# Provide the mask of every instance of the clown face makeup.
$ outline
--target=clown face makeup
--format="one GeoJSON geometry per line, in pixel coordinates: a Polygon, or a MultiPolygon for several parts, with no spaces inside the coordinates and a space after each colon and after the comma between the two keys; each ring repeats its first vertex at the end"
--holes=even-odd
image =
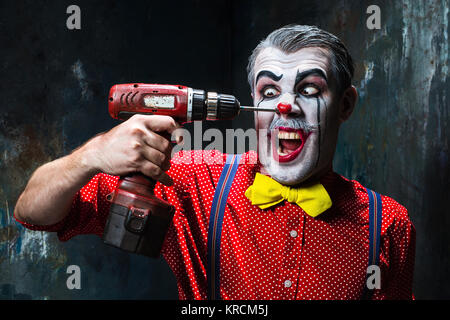
{"type": "Polygon", "coordinates": [[[262,50],[256,59],[254,68],[255,74],[253,98],[256,107],[278,109],[278,113],[260,112],[255,112],[255,125],[259,135],[258,140],[258,152],[260,161],[263,166],[263,171],[279,182],[288,185],[295,185],[317,177],[330,169],[337,141],[339,125],[338,109],[335,97],[335,91],[336,83],[329,71],[329,60],[326,50],[319,48],[304,48],[294,53],[287,54],[278,49],[270,47],[262,50]]]}

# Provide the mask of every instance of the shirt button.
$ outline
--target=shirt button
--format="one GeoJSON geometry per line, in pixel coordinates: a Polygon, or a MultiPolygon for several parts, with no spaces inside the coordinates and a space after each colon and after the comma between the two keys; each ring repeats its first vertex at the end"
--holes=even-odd
{"type": "Polygon", "coordinates": [[[289,280],[285,280],[284,283],[284,287],[286,288],[290,288],[292,286],[292,282],[289,280]]]}
{"type": "Polygon", "coordinates": [[[296,230],[291,230],[290,232],[290,236],[294,238],[297,237],[298,234],[296,230]]]}

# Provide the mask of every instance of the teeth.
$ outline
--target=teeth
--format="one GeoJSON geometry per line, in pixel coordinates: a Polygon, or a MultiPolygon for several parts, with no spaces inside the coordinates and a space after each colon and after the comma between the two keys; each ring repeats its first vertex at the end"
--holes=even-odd
{"type": "Polygon", "coordinates": [[[301,139],[300,134],[296,132],[292,132],[280,131],[278,133],[278,139],[301,139]]]}

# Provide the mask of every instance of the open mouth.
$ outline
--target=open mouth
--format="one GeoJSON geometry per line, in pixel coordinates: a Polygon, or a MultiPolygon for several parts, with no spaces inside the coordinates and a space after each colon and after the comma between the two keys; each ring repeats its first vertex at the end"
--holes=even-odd
{"type": "Polygon", "coordinates": [[[303,130],[299,129],[295,129],[286,127],[279,127],[271,131],[271,135],[272,153],[274,160],[280,162],[288,162],[293,160],[299,155],[302,150],[306,140],[309,136],[310,132],[306,134],[303,130]]]}

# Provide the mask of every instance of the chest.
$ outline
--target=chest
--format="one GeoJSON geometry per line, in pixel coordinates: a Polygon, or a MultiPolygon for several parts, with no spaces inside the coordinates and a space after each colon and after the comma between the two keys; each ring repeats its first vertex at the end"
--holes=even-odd
{"type": "Polygon", "coordinates": [[[359,297],[365,282],[368,255],[367,236],[366,230],[360,226],[341,218],[342,212],[327,211],[327,216],[316,219],[310,217],[296,205],[284,202],[273,209],[261,210],[250,204],[238,195],[229,199],[223,225],[221,244],[221,283],[224,293],[229,293],[229,298],[262,299],[278,298],[283,299],[354,299],[359,297]]]}
{"type": "MultiPolygon", "coordinates": [[[[368,231],[356,222],[346,218],[347,213],[337,208],[332,208],[320,217],[311,218],[298,206],[285,201],[274,207],[264,210],[252,205],[244,194],[248,184],[240,182],[233,184],[225,208],[218,247],[220,251],[220,293],[223,299],[357,299],[360,295],[365,282],[368,254],[368,231]]],[[[213,178],[208,182],[202,181],[202,193],[198,192],[199,188],[193,188],[190,197],[192,215],[196,215],[197,227],[202,238],[200,251],[206,268],[209,253],[207,247],[210,210],[215,189],[213,178]]]]}

